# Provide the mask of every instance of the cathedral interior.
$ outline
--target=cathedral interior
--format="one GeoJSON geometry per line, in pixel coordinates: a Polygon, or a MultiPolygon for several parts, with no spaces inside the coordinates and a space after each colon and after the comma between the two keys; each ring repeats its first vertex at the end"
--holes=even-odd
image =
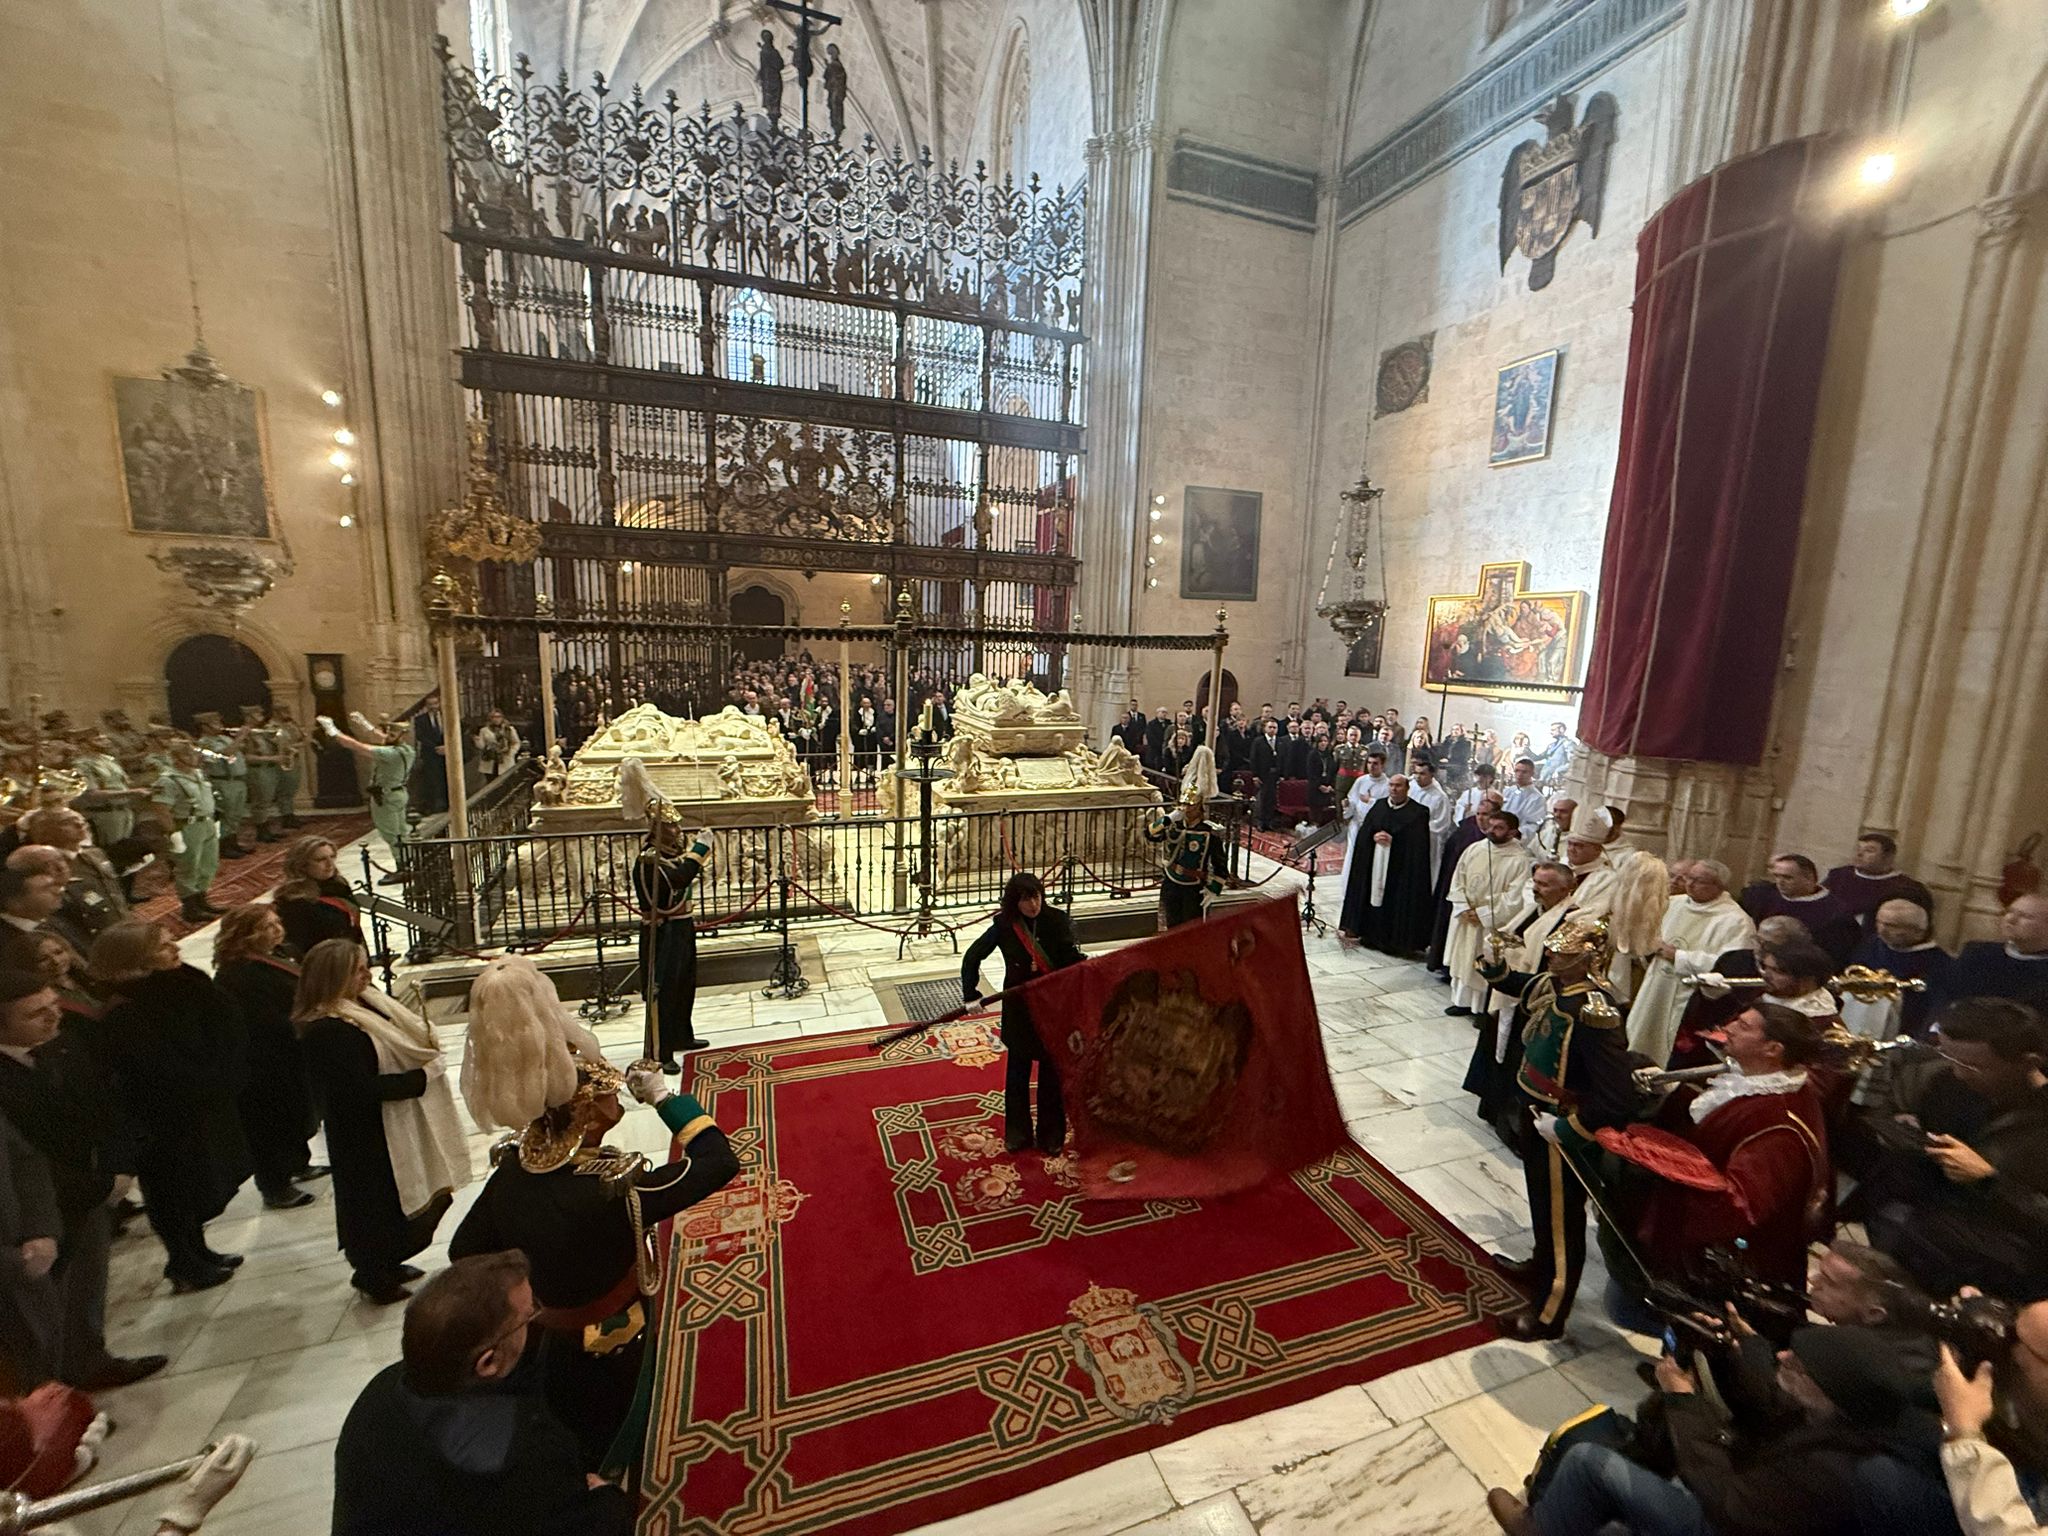
{"type": "MultiPolygon", "coordinates": [[[[1665,862],[1716,861],[1736,894],[1795,852],[1827,870],[1877,833],[1924,888],[1942,949],[2006,937],[2048,823],[2030,775],[2048,756],[2048,7],[2039,0],[182,0],[178,0],[8,0],[0,17],[0,754],[11,806],[74,803],[94,720],[210,742],[207,714],[297,728],[281,821],[222,822],[218,906],[272,899],[285,825],[325,836],[359,899],[377,981],[438,1029],[454,1079],[475,967],[506,952],[534,955],[615,1062],[670,1054],[633,967],[659,950],[630,903],[646,828],[621,769],[636,757],[706,844],[689,972],[707,1058],[691,1090],[732,1138],[749,1195],[676,1252],[784,1244],[767,1296],[791,1317],[737,1365],[672,1284],[639,1530],[1427,1534],[1492,1530],[1484,1490],[1517,1485],[1553,1425],[1633,1396],[1657,1341],[1587,1305],[1535,1343],[1424,1323],[1362,1365],[1294,1366],[1305,1345],[1073,1260],[1072,1374],[1033,1397],[1025,1363],[956,1441],[812,1382],[834,1271],[805,1269],[801,1227],[848,1221],[866,1189],[792,1141],[883,1136],[873,1220],[963,1287],[1013,1202],[1062,1216],[1144,1276],[1170,1236],[1097,1232],[1059,1162],[975,1162],[931,1224],[888,1114],[820,1040],[911,1023],[959,1004],[957,951],[1029,872],[1092,957],[1150,935],[1162,874],[1146,821],[1184,792],[1177,727],[1215,746],[1227,911],[1314,892],[1303,963],[1356,1175],[1430,1241],[1511,1249],[1532,1239],[1521,1166],[1461,1101],[1473,1031],[1425,967],[1337,939],[1350,874],[1305,838],[1363,766],[1297,804],[1215,722],[1262,712],[1412,729],[1500,764],[1534,754],[1545,803],[1607,808],[1606,837],[1665,862]],[[790,1397],[740,1409],[688,1384],[781,1371],[790,1397]],[[859,1452],[805,1436],[803,1413],[841,1414],[859,1452]],[[377,753],[409,732],[420,753],[386,783],[377,753]],[[1261,1390],[1174,1384],[1271,1371],[1261,1390]]],[[[210,1228],[249,1262],[219,1290],[168,1289],[145,1225],[115,1241],[105,1326],[120,1356],[167,1355],[163,1372],[107,1395],[106,1473],[142,1471],[243,1433],[258,1449],[209,1532],[327,1530],[343,1416],[400,1348],[401,1308],[365,1305],[324,1206],[279,1211],[248,1186],[210,1228]]],[[[943,1403],[981,1335],[906,1289],[904,1331],[936,1338],[919,1391],[943,1403]]],[[[127,894],[205,968],[220,909],[169,877],[127,894]]],[[[921,1037],[1002,1087],[995,1025],[921,1037]]],[[[146,1502],[76,1516],[79,1532],[149,1531],[146,1502]]],[[[660,1163],[673,1130],[634,1110],[618,1137],[660,1163]]],[[[1217,1217],[1163,1195],[1131,1223],[1217,1217]]],[[[1247,1297],[1286,1266],[1202,1282],[1247,1297]]],[[[967,1131],[920,1128],[932,1168],[967,1131]]],[[[417,1262],[438,1269],[470,1193],[417,1262]]],[[[481,1183],[492,1128],[463,1117],[481,1183]]]]}

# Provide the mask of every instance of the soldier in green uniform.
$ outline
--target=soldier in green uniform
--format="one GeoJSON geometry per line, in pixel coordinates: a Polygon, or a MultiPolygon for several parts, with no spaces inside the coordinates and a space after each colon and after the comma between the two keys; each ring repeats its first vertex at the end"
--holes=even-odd
{"type": "Polygon", "coordinates": [[[71,766],[87,787],[74,803],[86,816],[93,829],[94,842],[103,850],[131,837],[135,826],[134,802],[138,793],[131,787],[126,771],[114,755],[113,743],[106,733],[94,729],[85,733],[81,749],[71,766]]]}
{"type": "Polygon", "coordinates": [[[1498,991],[1518,996],[1524,1055],[1515,1083],[1523,1109],[1522,1153],[1535,1250],[1527,1262],[1495,1260],[1500,1272],[1524,1291],[1529,1306],[1500,1322],[1503,1334],[1521,1341],[1561,1337],[1585,1266],[1587,1198],[1580,1172],[1591,1178],[1599,1151],[1595,1131],[1634,1119],[1637,1105],[1621,1012],[1603,974],[1611,943],[1606,921],[1596,916],[1567,918],[1544,944],[1543,968],[1533,973],[1512,970],[1497,952],[1479,963],[1480,974],[1498,991]]]}
{"type": "Polygon", "coordinates": [[[204,760],[219,812],[219,857],[234,860],[246,856],[239,839],[248,811],[248,768],[240,733],[227,731],[218,712],[195,713],[194,723],[199,745],[207,755],[204,760]]]}
{"type": "Polygon", "coordinates": [[[1220,893],[1227,870],[1225,837],[1221,829],[1206,820],[1206,801],[1197,785],[1189,784],[1181,803],[1170,811],[1156,808],[1149,816],[1143,833],[1149,841],[1168,844],[1162,873],[1160,900],[1161,925],[1164,930],[1202,918],[1204,897],[1220,893]]]}
{"type": "Polygon", "coordinates": [[[158,779],[152,799],[164,807],[180,845],[172,851],[175,886],[181,900],[181,913],[187,922],[203,923],[221,912],[206,899],[219,862],[219,826],[212,782],[203,770],[201,752],[196,744],[182,739],[171,746],[168,766],[158,779]]]}
{"type": "Polygon", "coordinates": [[[105,736],[111,744],[111,754],[124,761],[139,755],[144,748],[144,736],[133,725],[126,711],[120,707],[102,711],[101,718],[105,736]]]}
{"type": "Polygon", "coordinates": [[[295,721],[292,706],[283,702],[275,702],[271,711],[271,728],[276,741],[278,774],[276,802],[283,826],[288,829],[298,829],[302,824],[296,813],[297,799],[302,777],[308,742],[306,730],[295,721]]]}
{"type": "Polygon", "coordinates": [[[255,827],[258,842],[273,842],[279,840],[281,824],[277,804],[280,761],[275,731],[266,724],[264,707],[246,704],[242,709],[241,741],[247,767],[248,820],[255,827]]]}
{"type": "MultiPolygon", "coordinates": [[[[367,788],[373,822],[396,867],[399,847],[406,841],[408,800],[407,782],[417,759],[417,749],[410,740],[410,726],[404,722],[388,722],[382,730],[372,726],[361,713],[352,713],[351,722],[361,736],[351,736],[340,731],[329,717],[319,716],[319,723],[332,739],[355,754],[366,765],[369,777],[367,788]]],[[[382,884],[401,883],[403,876],[395,868],[381,879],[382,884]]]]}

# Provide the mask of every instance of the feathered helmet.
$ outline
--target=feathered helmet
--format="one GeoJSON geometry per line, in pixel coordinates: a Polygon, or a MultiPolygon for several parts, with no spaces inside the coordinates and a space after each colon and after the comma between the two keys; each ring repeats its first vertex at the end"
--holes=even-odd
{"type": "Polygon", "coordinates": [[[620,767],[618,780],[621,807],[628,821],[647,824],[651,828],[660,825],[681,827],[682,819],[675,805],[654,786],[645,764],[638,757],[627,757],[620,767]]]}
{"type": "Polygon", "coordinates": [[[508,954],[488,963],[473,982],[469,1000],[469,1022],[460,1089],[477,1123],[520,1132],[521,1159],[530,1171],[543,1172],[568,1160],[602,1110],[604,1097],[615,1097],[625,1079],[605,1062],[597,1038],[564,1008],[552,983],[530,957],[508,954]]]}
{"type": "Polygon", "coordinates": [[[1551,956],[1563,959],[1582,958],[1588,960],[1590,973],[1599,979],[1613,947],[1608,923],[1602,916],[1568,918],[1544,941],[1543,948],[1551,956]]]}
{"type": "Polygon", "coordinates": [[[1189,822],[1200,821],[1205,816],[1207,807],[1207,796],[1201,784],[1191,779],[1182,786],[1179,801],[1189,822]]]}

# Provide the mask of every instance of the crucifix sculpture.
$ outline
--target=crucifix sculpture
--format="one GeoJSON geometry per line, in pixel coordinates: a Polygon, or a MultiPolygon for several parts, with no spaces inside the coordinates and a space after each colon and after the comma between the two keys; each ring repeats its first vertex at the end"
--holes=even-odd
{"type": "MultiPolygon", "coordinates": [[[[840,24],[842,17],[814,7],[805,0],[767,0],[771,7],[791,14],[795,19],[795,35],[790,60],[797,77],[800,99],[801,127],[807,135],[810,128],[810,90],[814,67],[812,41],[830,26],[840,24]]],[[[771,119],[779,117],[780,100],[779,59],[773,103],[768,100],[768,91],[764,77],[764,105],[771,119]]],[[[764,40],[763,59],[765,64],[772,42],[764,40]]]]}

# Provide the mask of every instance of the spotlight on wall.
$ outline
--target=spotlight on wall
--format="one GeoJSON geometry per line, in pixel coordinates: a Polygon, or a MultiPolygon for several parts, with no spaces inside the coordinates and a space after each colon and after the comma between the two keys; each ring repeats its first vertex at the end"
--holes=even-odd
{"type": "Polygon", "coordinates": [[[343,402],[343,396],[336,390],[330,388],[322,391],[320,397],[322,403],[331,408],[339,408],[343,402]]]}
{"type": "Polygon", "coordinates": [[[884,583],[885,577],[880,574],[875,574],[870,577],[870,583],[871,587],[880,588],[884,583]]]}
{"type": "Polygon", "coordinates": [[[340,483],[345,486],[353,486],[356,482],[356,478],[352,472],[344,472],[340,477],[340,483]]]}
{"type": "Polygon", "coordinates": [[[1157,576],[1148,577],[1146,585],[1149,589],[1158,587],[1159,584],[1157,576]]]}
{"type": "Polygon", "coordinates": [[[631,561],[625,561],[620,564],[619,569],[621,574],[630,576],[636,571],[635,563],[631,561]]]}
{"type": "Polygon", "coordinates": [[[328,455],[328,462],[337,469],[346,471],[351,468],[352,462],[349,455],[343,449],[337,448],[328,455]]]}
{"type": "Polygon", "coordinates": [[[1918,16],[1930,8],[1931,0],[1889,0],[1889,9],[1894,18],[1900,20],[1908,20],[1918,16]]]}
{"type": "Polygon", "coordinates": [[[1887,149],[1868,153],[1859,164],[1857,173],[1859,182],[1867,188],[1876,189],[1889,185],[1896,178],[1899,162],[1897,154],[1887,149]]]}
{"type": "Polygon", "coordinates": [[[1164,514],[1159,508],[1155,506],[1149,510],[1148,516],[1150,520],[1155,522],[1160,520],[1164,514]]]}
{"type": "Polygon", "coordinates": [[[350,528],[354,526],[354,517],[350,514],[345,513],[340,515],[338,520],[339,524],[342,528],[350,528]]]}
{"type": "Polygon", "coordinates": [[[1150,542],[1154,545],[1163,545],[1164,541],[1164,535],[1156,532],[1151,535],[1150,542]]]}
{"type": "Polygon", "coordinates": [[[352,446],[356,441],[356,436],[351,429],[344,427],[334,432],[333,439],[336,443],[345,446],[352,446]]]}

